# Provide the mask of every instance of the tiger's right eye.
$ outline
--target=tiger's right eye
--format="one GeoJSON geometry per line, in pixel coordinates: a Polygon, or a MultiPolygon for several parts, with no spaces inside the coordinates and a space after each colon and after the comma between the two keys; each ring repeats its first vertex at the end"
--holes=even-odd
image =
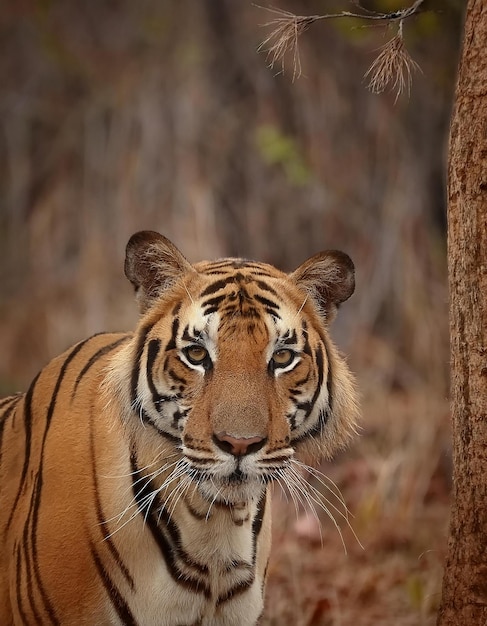
{"type": "Polygon", "coordinates": [[[285,367],[291,364],[294,359],[295,355],[294,351],[287,349],[280,349],[275,351],[272,357],[272,360],[275,367],[285,367]]]}
{"type": "Polygon", "coordinates": [[[202,346],[195,344],[185,348],[184,353],[189,362],[194,365],[203,365],[209,358],[209,354],[207,350],[202,346]]]}

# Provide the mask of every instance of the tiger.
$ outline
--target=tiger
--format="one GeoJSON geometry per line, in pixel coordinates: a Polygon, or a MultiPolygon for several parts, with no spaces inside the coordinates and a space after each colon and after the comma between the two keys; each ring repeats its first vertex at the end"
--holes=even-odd
{"type": "Polygon", "coordinates": [[[96,333],[55,358],[39,372],[27,391],[0,400],[0,625],[5,626],[122,626],[252,626],[262,618],[271,542],[271,485],[284,483],[298,463],[318,463],[346,445],[355,432],[359,413],[355,378],[328,333],[339,306],[355,291],[354,264],[345,253],[334,250],[317,253],[289,274],[269,264],[234,257],[191,264],[173,243],[154,231],[141,231],[131,236],[126,248],[125,273],[134,288],[141,315],[133,333],[96,333]]]}

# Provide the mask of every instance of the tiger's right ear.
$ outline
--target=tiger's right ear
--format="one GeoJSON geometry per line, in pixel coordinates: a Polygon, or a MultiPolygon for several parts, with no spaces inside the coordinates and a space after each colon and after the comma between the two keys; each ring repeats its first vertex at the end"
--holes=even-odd
{"type": "Polygon", "coordinates": [[[319,253],[310,258],[297,268],[291,275],[298,285],[308,292],[315,302],[319,311],[329,324],[333,320],[340,304],[348,299],[353,294],[355,287],[355,271],[353,262],[346,253],[336,250],[328,250],[319,253]]]}
{"type": "Polygon", "coordinates": [[[174,245],[165,237],[154,231],[139,231],[132,236],[128,242],[126,249],[125,265],[124,266],[125,274],[135,288],[136,296],[141,312],[144,313],[164,291],[177,281],[183,274],[195,271],[190,263],[174,245]]]}

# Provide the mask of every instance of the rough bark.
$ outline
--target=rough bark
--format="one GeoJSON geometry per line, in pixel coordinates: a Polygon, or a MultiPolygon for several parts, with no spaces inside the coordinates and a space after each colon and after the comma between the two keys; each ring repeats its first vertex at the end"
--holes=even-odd
{"type": "Polygon", "coordinates": [[[487,248],[487,3],[483,0],[468,0],[463,49],[460,64],[450,138],[448,196],[448,241],[450,304],[451,368],[451,402],[453,426],[454,483],[448,552],[443,582],[443,597],[438,619],[438,626],[456,626],[485,625],[487,621],[487,248]]]}

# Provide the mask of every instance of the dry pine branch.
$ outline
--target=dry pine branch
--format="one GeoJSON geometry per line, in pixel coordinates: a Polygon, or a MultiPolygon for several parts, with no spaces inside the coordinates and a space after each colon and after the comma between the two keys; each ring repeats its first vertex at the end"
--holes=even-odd
{"type": "Polygon", "coordinates": [[[413,60],[405,46],[402,34],[402,23],[401,21],[398,33],[382,47],[380,53],[365,74],[363,78],[369,78],[368,87],[372,93],[378,94],[384,92],[389,85],[391,85],[391,90],[396,92],[395,102],[404,91],[410,94],[412,79],[412,71],[420,69],[419,65],[413,60]]]}
{"type": "Polygon", "coordinates": [[[364,78],[369,78],[368,88],[374,93],[381,93],[391,84],[391,90],[396,91],[396,101],[401,93],[405,91],[410,92],[413,70],[419,69],[418,65],[411,57],[405,46],[403,36],[403,26],[404,20],[419,13],[424,0],[417,0],[408,8],[388,13],[372,12],[363,8],[358,1],[353,3],[360,12],[344,11],[332,14],[305,16],[299,16],[287,11],[275,8],[255,5],[259,8],[269,11],[277,16],[262,26],[272,26],[273,30],[260,45],[258,50],[266,50],[270,67],[274,68],[277,63],[281,63],[281,72],[284,72],[285,57],[291,52],[293,60],[293,81],[301,76],[302,68],[299,51],[299,36],[315,22],[319,20],[341,18],[357,18],[390,24],[398,23],[398,30],[395,36],[382,47],[380,53],[366,73],[364,78]]]}

